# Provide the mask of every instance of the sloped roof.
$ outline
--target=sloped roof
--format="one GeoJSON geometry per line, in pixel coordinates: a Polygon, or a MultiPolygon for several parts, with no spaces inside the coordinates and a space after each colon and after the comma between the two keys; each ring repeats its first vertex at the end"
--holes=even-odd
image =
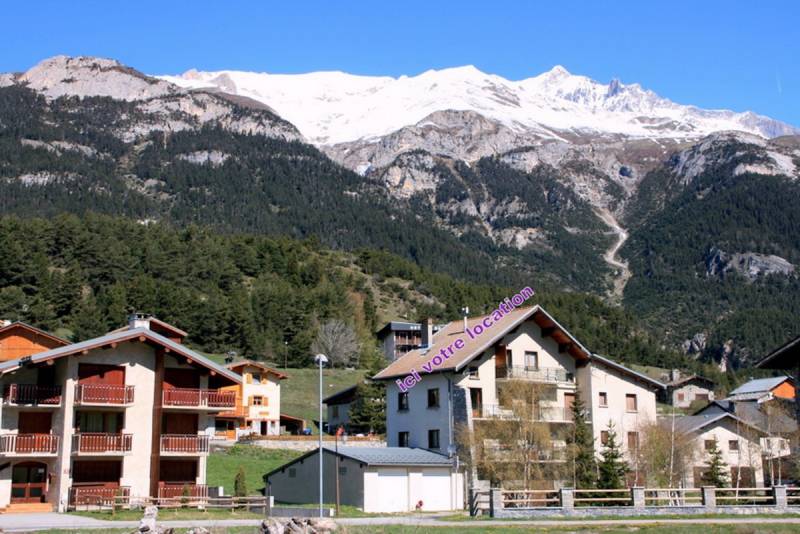
{"type": "Polygon", "coordinates": [[[359,384],[354,385],[334,393],[327,397],[322,400],[323,404],[333,405],[346,403],[351,402],[355,395],[358,385],[359,384]]]}
{"type": "MultiPolygon", "coordinates": [[[[364,464],[368,466],[429,466],[448,467],[453,465],[453,460],[442,454],[425,449],[400,447],[368,447],[338,446],[338,455],[364,464]]],[[[265,479],[307,458],[318,454],[319,448],[315,448],[299,457],[267,473],[262,477],[265,479]]],[[[323,445],[324,452],[333,455],[337,454],[335,448],[327,445],[323,445]]]]}
{"type": "MultiPolygon", "coordinates": [[[[699,410],[692,415],[706,415],[719,414],[724,412],[733,414],[749,424],[766,432],[768,428],[773,433],[787,434],[796,432],[798,428],[797,422],[791,414],[791,406],[787,406],[786,411],[776,410],[771,413],[766,413],[764,404],[749,401],[715,400],[699,410]]],[[[773,406],[779,405],[781,401],[777,400],[768,403],[773,406]]]]}
{"type": "Polygon", "coordinates": [[[633,370],[606,357],[595,353],[591,355],[591,362],[598,362],[604,365],[655,387],[662,389],[666,387],[663,383],[644,374],[633,370]]]}
{"type": "Polygon", "coordinates": [[[793,381],[789,376],[779,376],[778,377],[774,377],[751,380],[740,386],[729,393],[729,397],[762,393],[768,393],[783,383],[788,380],[793,381]]]}
{"type": "Polygon", "coordinates": [[[775,350],[756,363],[755,367],[771,369],[794,369],[797,365],[800,358],[800,335],[775,350]]]}
{"type": "MultiPolygon", "coordinates": [[[[481,334],[472,338],[464,332],[464,325],[462,320],[450,322],[433,335],[432,344],[429,348],[421,348],[410,351],[397,359],[376,375],[374,379],[389,379],[407,375],[414,369],[418,370],[434,356],[460,338],[464,341],[464,347],[456,352],[434,371],[460,371],[471,361],[497,342],[527,319],[532,318],[541,328],[549,330],[549,335],[576,359],[586,361],[590,360],[591,352],[587,349],[539,305],[513,309],[495,322],[481,334]]],[[[493,317],[491,313],[486,315],[466,319],[469,330],[483,323],[485,319],[493,317]]]]}
{"type": "Polygon", "coordinates": [[[40,363],[111,345],[117,343],[135,340],[146,341],[159,345],[200,365],[214,371],[236,383],[241,383],[241,376],[219,365],[202,355],[153,331],[146,328],[136,328],[110,333],[99,337],[38,353],[34,355],[0,363],[0,375],[12,372],[29,363],[40,363]]]}
{"type": "Polygon", "coordinates": [[[687,376],[681,377],[676,380],[670,381],[665,384],[666,387],[673,388],[677,388],[687,383],[694,381],[702,382],[709,385],[713,388],[714,382],[707,378],[696,374],[692,374],[687,376]]]}
{"type": "MultiPolygon", "coordinates": [[[[694,433],[712,424],[728,418],[738,423],[754,430],[760,433],[764,433],[761,429],[726,411],[724,412],[677,417],[675,420],[675,430],[682,433],[694,433]]],[[[670,418],[662,418],[663,424],[669,424],[670,418]]]]}
{"type": "Polygon", "coordinates": [[[274,374],[281,380],[288,378],[288,375],[280,372],[275,369],[258,362],[251,360],[242,360],[240,361],[234,362],[226,365],[226,369],[227,368],[235,372],[235,370],[241,367],[248,366],[252,366],[257,367],[268,373],[274,374]]]}
{"type": "Polygon", "coordinates": [[[44,337],[62,346],[70,344],[70,342],[64,339],[54,335],[21,321],[15,321],[3,327],[0,327],[0,335],[16,329],[23,329],[44,337]]]}

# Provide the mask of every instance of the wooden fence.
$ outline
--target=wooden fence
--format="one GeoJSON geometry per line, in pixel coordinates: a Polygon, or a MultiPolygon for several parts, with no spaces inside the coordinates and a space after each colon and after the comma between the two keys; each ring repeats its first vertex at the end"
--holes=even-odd
{"type": "Polygon", "coordinates": [[[712,487],[692,488],[649,488],[635,487],[628,489],[581,489],[563,488],[559,490],[530,490],[492,489],[487,491],[470,490],[469,505],[471,515],[486,512],[486,496],[488,492],[488,513],[494,517],[532,517],[552,515],[641,515],[716,513],[770,513],[797,512],[800,508],[800,487],[775,486],[771,487],[717,488],[712,487]]]}

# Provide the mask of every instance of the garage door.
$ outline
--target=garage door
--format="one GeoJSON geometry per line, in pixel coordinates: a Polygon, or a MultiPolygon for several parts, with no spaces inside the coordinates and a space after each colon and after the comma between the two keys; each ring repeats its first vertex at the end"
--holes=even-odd
{"type": "Polygon", "coordinates": [[[383,512],[403,512],[409,510],[408,501],[408,481],[407,474],[405,469],[391,468],[382,468],[378,470],[377,485],[377,509],[383,512]]]}
{"type": "Polygon", "coordinates": [[[450,510],[452,507],[450,500],[451,493],[449,469],[425,468],[422,473],[421,495],[420,498],[423,502],[423,510],[433,511],[450,510]]]}

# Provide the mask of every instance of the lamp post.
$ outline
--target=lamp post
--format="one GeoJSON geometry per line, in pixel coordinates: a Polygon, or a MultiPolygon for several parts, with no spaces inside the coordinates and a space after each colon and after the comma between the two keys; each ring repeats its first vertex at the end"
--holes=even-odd
{"type": "Polygon", "coordinates": [[[322,438],[323,428],[322,415],[323,417],[323,411],[322,407],[323,403],[323,378],[322,371],[324,364],[328,363],[328,358],[323,354],[317,354],[314,361],[318,364],[319,368],[319,454],[319,517],[323,518],[323,442],[322,438]]]}

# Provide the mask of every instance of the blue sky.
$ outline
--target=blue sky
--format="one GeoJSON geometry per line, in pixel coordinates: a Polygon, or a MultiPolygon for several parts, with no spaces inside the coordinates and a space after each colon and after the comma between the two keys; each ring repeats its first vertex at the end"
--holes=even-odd
{"type": "Polygon", "coordinates": [[[337,70],[360,74],[413,75],[428,69],[472,64],[485,71],[516,80],[535,75],[557,64],[605,83],[615,77],[627,83],[636,82],[678,102],[710,108],[749,109],[800,126],[800,2],[794,1],[617,1],[575,2],[564,0],[548,2],[521,1],[375,1],[243,2],[171,1],[101,2],[34,1],[3,5],[1,71],[23,71],[44,58],[57,54],[110,56],[149,74],[178,73],[194,67],[203,70],[237,69],[284,73],[337,70]]]}

